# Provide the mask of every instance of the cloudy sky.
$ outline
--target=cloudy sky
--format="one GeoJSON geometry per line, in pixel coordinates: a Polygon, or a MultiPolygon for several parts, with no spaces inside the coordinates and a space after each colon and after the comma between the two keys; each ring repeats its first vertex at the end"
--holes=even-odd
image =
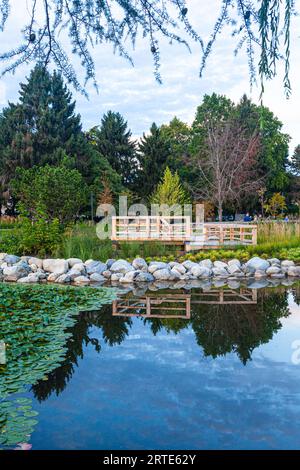
{"type": "MultiPolygon", "coordinates": [[[[135,64],[134,68],[125,60],[113,55],[110,45],[100,45],[94,51],[99,89],[98,95],[90,84],[87,88],[89,95],[89,101],[78,93],[74,93],[77,103],[77,109],[82,115],[83,125],[86,129],[98,124],[103,113],[110,109],[121,112],[127,119],[135,137],[148,130],[153,120],[159,124],[169,121],[175,115],[188,123],[192,122],[197,105],[201,103],[203,95],[214,92],[225,94],[236,102],[246,92],[257,103],[259,95],[259,86],[250,91],[246,52],[240,52],[238,57],[234,56],[235,41],[230,37],[230,30],[224,30],[217,43],[206,68],[204,78],[199,78],[201,55],[200,47],[192,44],[192,53],[188,52],[184,46],[170,44],[163,39],[161,43],[161,55],[163,84],[159,85],[154,79],[152,58],[147,41],[140,39],[132,54],[135,64]]],[[[295,18],[293,26],[292,39],[291,75],[293,92],[289,101],[285,98],[282,83],[282,76],[268,84],[264,97],[264,104],[270,107],[284,124],[284,131],[292,136],[291,149],[300,142],[299,127],[299,119],[300,91],[298,67],[300,60],[299,18],[295,18]]],[[[187,0],[190,20],[197,31],[207,40],[216,18],[220,0],[187,0]]],[[[24,22],[31,0],[12,0],[11,16],[5,32],[0,35],[0,52],[4,51],[16,44],[20,34],[20,27],[24,22]]],[[[13,76],[7,76],[0,79],[0,107],[6,106],[7,100],[17,100],[19,84],[30,69],[22,66],[13,76]]]]}

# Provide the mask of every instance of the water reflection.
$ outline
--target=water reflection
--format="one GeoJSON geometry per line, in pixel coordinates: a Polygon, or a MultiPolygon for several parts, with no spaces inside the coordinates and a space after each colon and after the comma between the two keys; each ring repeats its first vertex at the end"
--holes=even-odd
{"type": "Polygon", "coordinates": [[[289,290],[283,288],[258,290],[242,287],[238,290],[228,289],[213,289],[207,292],[197,288],[188,293],[180,290],[172,291],[147,292],[138,297],[131,292],[120,296],[112,305],[105,306],[99,311],[81,313],[75,325],[69,329],[70,336],[66,343],[67,353],[63,365],[48,375],[48,380],[39,382],[31,387],[38,401],[46,400],[52,393],[59,395],[66,387],[81,359],[83,359],[85,347],[91,344],[97,353],[101,353],[101,341],[112,347],[121,344],[130,334],[134,319],[143,322],[151,331],[154,336],[163,331],[172,334],[177,334],[182,330],[188,328],[192,330],[200,349],[199,354],[214,358],[231,353],[235,353],[245,366],[250,360],[254,349],[263,344],[269,342],[282,326],[281,319],[289,315],[288,296],[290,292],[297,302],[300,298],[300,289],[295,287],[289,290]],[[95,328],[102,331],[102,340],[95,337],[95,328]]]}

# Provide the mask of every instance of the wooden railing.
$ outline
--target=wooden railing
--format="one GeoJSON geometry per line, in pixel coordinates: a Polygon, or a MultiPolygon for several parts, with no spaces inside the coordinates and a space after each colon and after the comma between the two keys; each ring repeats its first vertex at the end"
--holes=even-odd
{"type": "Polygon", "coordinates": [[[189,216],[140,216],[136,217],[124,216],[120,216],[116,217],[112,217],[112,240],[119,241],[125,240],[140,241],[156,240],[171,241],[180,241],[189,240],[191,236],[191,222],[189,216]]]}
{"type": "Polygon", "coordinates": [[[189,319],[191,315],[191,294],[177,294],[173,293],[171,294],[167,294],[158,297],[154,296],[137,297],[121,298],[113,302],[113,316],[118,316],[133,317],[137,316],[147,318],[157,318],[189,319]]]}
{"type": "Polygon", "coordinates": [[[136,217],[124,216],[112,217],[112,234],[111,239],[114,241],[151,241],[151,240],[180,242],[205,247],[214,247],[228,245],[257,245],[257,225],[240,224],[232,223],[214,223],[192,224],[190,216],[140,216],[136,217]]]}

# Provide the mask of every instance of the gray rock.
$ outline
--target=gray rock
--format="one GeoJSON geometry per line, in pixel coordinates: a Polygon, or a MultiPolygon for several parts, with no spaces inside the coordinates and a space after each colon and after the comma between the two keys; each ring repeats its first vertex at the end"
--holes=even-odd
{"type": "Polygon", "coordinates": [[[20,278],[25,277],[28,275],[28,270],[23,267],[24,266],[18,265],[20,266],[17,265],[13,266],[9,266],[5,268],[4,268],[3,272],[4,280],[7,281],[15,282],[19,280],[20,278]]]}
{"type": "Polygon", "coordinates": [[[86,272],[86,268],[84,264],[84,263],[80,262],[82,263],[77,263],[72,266],[72,269],[78,271],[83,274],[87,273],[86,272]]]}
{"type": "Polygon", "coordinates": [[[73,268],[66,273],[69,277],[71,281],[74,281],[74,279],[82,275],[82,271],[78,270],[73,267],[73,268]]]}
{"type": "Polygon", "coordinates": [[[182,275],[186,273],[186,269],[182,264],[178,263],[169,263],[169,268],[173,271],[178,273],[182,275]]]}
{"type": "Polygon", "coordinates": [[[39,277],[39,280],[43,280],[47,278],[47,274],[41,269],[38,269],[35,274],[39,277]]]}
{"type": "Polygon", "coordinates": [[[209,259],[204,259],[206,260],[202,260],[199,264],[200,266],[209,268],[210,269],[214,268],[213,267],[213,262],[209,259]]]}
{"type": "Polygon", "coordinates": [[[106,280],[106,278],[102,275],[98,273],[92,273],[90,277],[90,281],[93,282],[98,283],[107,281],[106,280]]]}
{"type": "Polygon", "coordinates": [[[131,272],[127,272],[119,281],[121,283],[131,283],[135,282],[135,279],[140,272],[141,271],[129,271],[131,272]]]}
{"type": "Polygon", "coordinates": [[[39,278],[38,274],[34,273],[30,273],[28,276],[20,278],[17,282],[20,283],[37,283],[39,282],[39,278]]]}
{"type": "Polygon", "coordinates": [[[241,270],[241,266],[237,264],[233,263],[234,264],[228,264],[228,267],[227,268],[229,273],[232,274],[243,274],[241,270]]]}
{"type": "Polygon", "coordinates": [[[257,279],[263,278],[266,277],[266,271],[264,270],[256,270],[254,274],[254,278],[257,279]]]}
{"type": "Polygon", "coordinates": [[[198,263],[193,262],[189,260],[187,260],[182,263],[184,267],[188,270],[189,270],[194,266],[198,266],[198,263]]]}
{"type": "Polygon", "coordinates": [[[267,260],[271,265],[280,265],[280,260],[277,258],[271,258],[267,260]]]}
{"type": "Polygon", "coordinates": [[[295,265],[294,261],[288,260],[284,260],[281,262],[281,266],[287,268],[288,268],[295,265]]]}
{"type": "Polygon", "coordinates": [[[211,271],[206,267],[198,265],[195,265],[197,266],[193,266],[190,270],[190,273],[197,278],[204,277],[208,277],[208,271],[211,271]]]}
{"type": "Polygon", "coordinates": [[[252,268],[256,271],[265,271],[270,267],[270,263],[267,261],[261,258],[257,257],[252,257],[246,264],[247,268],[252,268]]]}
{"type": "Polygon", "coordinates": [[[267,276],[268,275],[272,275],[281,273],[281,268],[275,265],[271,265],[266,271],[267,276]]]}
{"type": "Polygon", "coordinates": [[[43,260],[39,258],[34,257],[30,257],[28,261],[28,263],[30,266],[34,265],[38,267],[36,268],[42,269],[43,267],[43,260]]]}
{"type": "Polygon", "coordinates": [[[222,278],[225,278],[229,276],[229,273],[227,269],[223,268],[214,267],[212,270],[213,277],[214,276],[222,278]]]}
{"type": "Polygon", "coordinates": [[[241,268],[241,262],[237,259],[232,259],[228,261],[228,264],[229,268],[231,266],[239,266],[237,267],[241,268]]]}
{"type": "Polygon", "coordinates": [[[77,258],[71,258],[67,259],[67,261],[69,265],[70,268],[73,268],[74,266],[74,265],[83,263],[83,261],[81,259],[77,258]]]}
{"type": "Polygon", "coordinates": [[[168,267],[167,263],[163,262],[159,262],[153,261],[155,262],[150,262],[150,264],[148,268],[148,270],[152,275],[155,271],[165,269],[169,268],[168,267]]]}
{"type": "Polygon", "coordinates": [[[47,281],[50,282],[55,282],[56,280],[61,274],[57,273],[52,273],[47,277],[47,281]]]}
{"type": "Polygon", "coordinates": [[[103,263],[99,261],[94,261],[85,266],[86,272],[90,275],[95,273],[102,274],[107,268],[106,264],[103,263]]]}
{"type": "Polygon", "coordinates": [[[289,267],[288,267],[287,271],[287,275],[291,277],[300,277],[300,266],[291,266],[289,267]]]}
{"type": "Polygon", "coordinates": [[[86,285],[90,284],[90,279],[88,277],[84,276],[79,276],[74,279],[74,283],[78,285],[86,285]]]}
{"type": "Polygon", "coordinates": [[[135,282],[153,282],[155,278],[154,277],[152,274],[144,272],[140,272],[137,276],[136,275],[135,282]]]}
{"type": "Polygon", "coordinates": [[[56,277],[55,283],[64,284],[69,283],[71,282],[71,278],[69,274],[68,273],[60,275],[57,279],[56,277]]]}
{"type": "Polygon", "coordinates": [[[13,255],[6,255],[3,260],[5,262],[9,265],[12,265],[18,263],[20,261],[20,257],[13,255]]]}
{"type": "Polygon", "coordinates": [[[123,277],[123,273],[114,273],[112,274],[111,275],[111,281],[113,282],[118,281],[123,277]]]}
{"type": "Polygon", "coordinates": [[[43,270],[47,272],[53,273],[64,274],[69,270],[69,266],[67,261],[64,259],[47,259],[43,260],[43,270]]]}
{"type": "Polygon", "coordinates": [[[106,261],[107,269],[110,270],[111,266],[117,261],[114,259],[109,259],[106,261]]]}
{"type": "Polygon", "coordinates": [[[228,267],[227,263],[220,261],[215,261],[214,264],[213,264],[215,268],[224,269],[226,269],[226,271],[228,267]]]}
{"type": "Polygon", "coordinates": [[[134,271],[134,269],[130,263],[125,260],[122,260],[122,259],[115,262],[111,265],[110,270],[113,273],[119,273],[126,274],[127,272],[134,271]]]}
{"type": "Polygon", "coordinates": [[[112,274],[109,270],[105,270],[107,271],[103,271],[102,275],[106,280],[111,278],[112,274]]]}
{"type": "Polygon", "coordinates": [[[162,269],[154,270],[153,275],[156,280],[165,281],[171,280],[175,279],[175,275],[169,269],[165,268],[162,269]]]}
{"type": "Polygon", "coordinates": [[[136,270],[138,270],[143,272],[147,272],[148,270],[148,266],[146,262],[143,258],[135,258],[132,263],[132,267],[136,270]]]}
{"type": "Polygon", "coordinates": [[[0,253],[0,261],[3,261],[7,255],[7,253],[0,253]]]}

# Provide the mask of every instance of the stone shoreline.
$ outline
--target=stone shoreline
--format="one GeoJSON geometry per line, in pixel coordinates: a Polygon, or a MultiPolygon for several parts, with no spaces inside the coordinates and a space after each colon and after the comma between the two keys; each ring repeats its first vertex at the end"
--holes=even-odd
{"type": "Polygon", "coordinates": [[[43,259],[27,256],[20,257],[0,252],[0,281],[24,283],[33,283],[46,282],[60,284],[88,285],[110,283],[114,285],[161,283],[185,284],[200,280],[218,282],[223,284],[246,280],[284,280],[300,278],[300,266],[296,266],[293,261],[274,258],[266,260],[255,256],[246,263],[242,263],[237,259],[232,259],[226,263],[221,261],[204,260],[198,263],[187,260],[182,263],[176,262],[166,262],[153,261],[148,264],[143,258],[135,258],[131,264],[125,260],[108,259],[105,263],[93,260],[83,261],[77,258],[63,259],[43,259]]]}

